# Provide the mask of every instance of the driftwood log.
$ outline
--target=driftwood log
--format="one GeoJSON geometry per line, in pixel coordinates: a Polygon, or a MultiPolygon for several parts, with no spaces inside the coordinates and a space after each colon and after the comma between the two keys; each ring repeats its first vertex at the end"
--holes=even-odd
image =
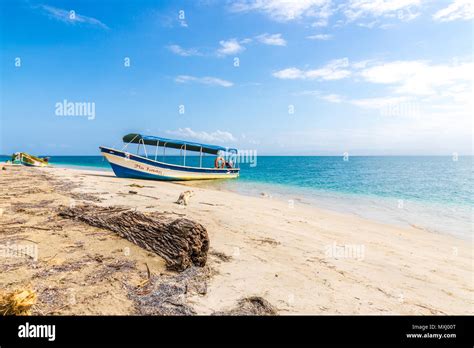
{"type": "Polygon", "coordinates": [[[93,226],[110,230],[122,237],[147,250],[154,252],[164,258],[168,269],[182,271],[193,265],[202,267],[206,264],[209,245],[209,240],[206,228],[200,224],[189,219],[179,218],[173,221],[165,221],[163,217],[152,216],[128,209],[115,207],[99,207],[92,204],[60,209],[59,216],[83,222],[93,226]]]}

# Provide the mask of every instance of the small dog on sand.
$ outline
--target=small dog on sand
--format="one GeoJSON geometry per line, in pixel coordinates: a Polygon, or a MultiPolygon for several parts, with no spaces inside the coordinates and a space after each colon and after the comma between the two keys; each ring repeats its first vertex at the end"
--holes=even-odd
{"type": "Polygon", "coordinates": [[[188,201],[194,194],[194,192],[189,190],[188,191],[182,192],[179,197],[176,203],[182,205],[188,205],[188,201]]]}

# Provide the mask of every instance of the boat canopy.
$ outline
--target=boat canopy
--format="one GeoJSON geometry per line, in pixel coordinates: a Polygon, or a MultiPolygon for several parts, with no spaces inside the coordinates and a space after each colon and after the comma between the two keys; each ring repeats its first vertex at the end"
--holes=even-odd
{"type": "Polygon", "coordinates": [[[217,155],[219,151],[233,153],[238,153],[237,149],[233,148],[229,148],[216,145],[211,145],[198,143],[179,140],[169,139],[160,137],[143,135],[139,134],[132,133],[124,136],[122,141],[125,143],[131,143],[148,145],[155,146],[160,146],[169,148],[180,149],[211,154],[217,155]]]}

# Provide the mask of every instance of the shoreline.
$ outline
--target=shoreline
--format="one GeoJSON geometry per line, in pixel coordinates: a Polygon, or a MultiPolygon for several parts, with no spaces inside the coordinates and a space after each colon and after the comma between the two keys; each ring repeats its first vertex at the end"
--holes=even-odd
{"type": "MultiPolygon", "coordinates": [[[[265,183],[257,181],[245,181],[238,180],[211,181],[184,181],[175,183],[191,187],[196,187],[223,192],[228,192],[251,197],[265,197],[299,205],[304,204],[320,209],[358,217],[403,228],[410,227],[426,230],[432,233],[453,236],[468,241],[473,241],[470,232],[472,221],[472,211],[468,206],[448,204],[443,202],[433,202],[404,199],[400,200],[395,197],[371,195],[300,187],[274,183],[265,183]]],[[[64,168],[81,171],[103,172],[108,174],[113,173],[112,168],[93,167],[74,165],[53,164],[53,168],[64,168]]]]}
{"type": "Polygon", "coordinates": [[[12,288],[30,283],[42,292],[54,283],[62,297],[74,290],[79,304],[66,307],[56,314],[133,314],[135,307],[122,286],[146,277],[145,263],[153,274],[166,273],[162,259],[113,234],[77,223],[65,222],[55,217],[55,209],[61,205],[90,203],[101,206],[123,206],[145,212],[183,216],[197,221],[207,228],[211,245],[208,267],[212,270],[205,293],[186,294],[185,301],[198,314],[210,314],[231,308],[240,298],[257,295],[264,298],[277,308],[279,314],[474,314],[472,273],[472,245],[467,241],[414,228],[402,228],[301,204],[291,207],[286,202],[266,197],[255,197],[173,183],[116,178],[113,173],[61,168],[32,168],[8,166],[1,176],[4,199],[0,200],[4,220],[17,222],[19,230],[6,236],[13,238],[18,235],[36,242],[39,250],[38,265],[34,270],[23,260],[7,259],[3,267],[17,267],[3,272],[2,287],[12,288]],[[83,284],[82,276],[88,277],[92,267],[103,267],[105,262],[89,264],[83,260],[93,258],[95,252],[110,260],[135,261],[137,266],[98,284],[83,284]],[[85,266],[79,269],[67,269],[40,279],[33,276],[40,270],[56,269],[56,265],[68,265],[72,260],[85,266]],[[187,207],[175,204],[180,193],[188,189],[195,191],[187,207]],[[94,310],[90,293],[101,290],[104,294],[104,303],[94,310]],[[35,221],[45,229],[19,229],[24,224],[31,225],[35,221]],[[12,193],[21,187],[26,193],[16,198],[12,193]],[[70,247],[80,242],[88,248],[70,247]],[[130,255],[123,255],[123,248],[131,249],[130,255]],[[69,227],[56,230],[63,223],[69,227]]]}
{"type": "Polygon", "coordinates": [[[234,184],[242,186],[236,189],[230,188],[224,182],[220,186],[204,182],[190,182],[185,185],[224,192],[229,192],[250,197],[265,197],[283,202],[309,206],[326,211],[336,212],[402,228],[411,227],[428,231],[432,233],[446,235],[472,242],[472,236],[469,232],[472,221],[472,214],[469,207],[456,205],[410,200],[398,200],[397,198],[335,191],[313,189],[309,192],[303,192],[305,188],[273,184],[244,182],[234,184]],[[446,211],[459,213],[454,217],[449,214],[442,216],[446,211]],[[252,189],[248,189],[249,184],[255,187],[252,189]],[[459,212],[463,215],[462,220],[459,212]]]}

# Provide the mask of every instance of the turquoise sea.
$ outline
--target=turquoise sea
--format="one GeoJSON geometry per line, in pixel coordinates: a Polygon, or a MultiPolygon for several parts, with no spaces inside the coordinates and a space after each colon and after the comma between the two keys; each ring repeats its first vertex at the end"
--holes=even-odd
{"type": "MultiPolygon", "coordinates": [[[[404,225],[412,224],[436,232],[453,234],[462,238],[472,238],[474,197],[474,156],[461,156],[457,158],[436,156],[416,157],[409,156],[371,157],[350,157],[346,160],[342,157],[258,156],[256,165],[241,164],[241,177],[236,180],[204,182],[197,184],[223,190],[228,190],[250,195],[260,195],[264,193],[274,199],[289,200],[289,206],[296,210],[299,205],[310,204],[323,208],[353,214],[383,222],[404,225]]],[[[100,156],[51,156],[51,164],[63,167],[78,167],[92,169],[110,170],[108,163],[100,156]]],[[[198,157],[188,156],[186,165],[198,165],[198,157]]],[[[175,156],[167,156],[166,161],[173,163],[182,163],[180,158],[175,156]]],[[[212,164],[212,158],[204,158],[204,164],[212,164]]],[[[0,161],[6,161],[8,157],[0,156],[0,161]]]]}

